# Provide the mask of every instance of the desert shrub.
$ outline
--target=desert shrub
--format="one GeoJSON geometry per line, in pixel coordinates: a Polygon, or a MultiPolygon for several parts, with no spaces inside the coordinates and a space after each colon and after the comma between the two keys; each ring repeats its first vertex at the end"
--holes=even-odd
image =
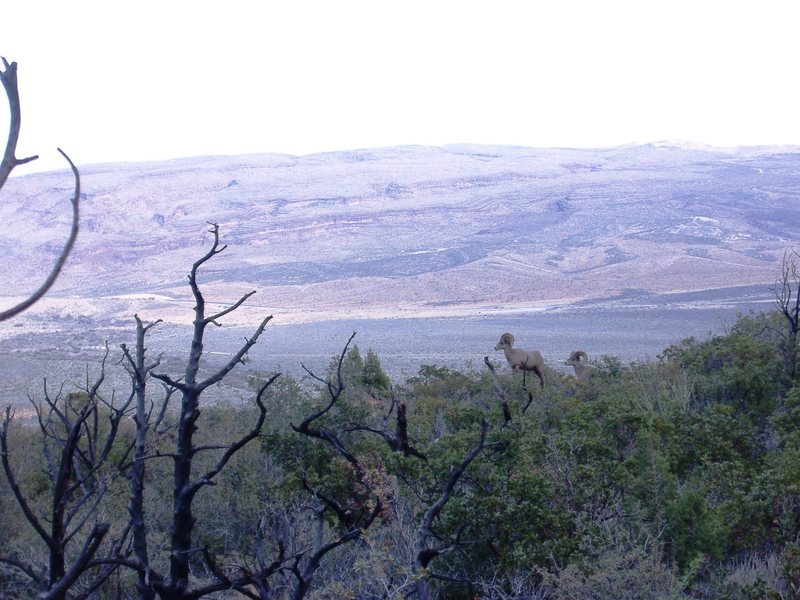
{"type": "Polygon", "coordinates": [[[594,537],[583,539],[581,559],[570,563],[556,574],[548,574],[544,580],[553,591],[552,600],[571,600],[577,598],[589,600],[660,600],[681,598],[680,582],[676,572],[662,558],[662,548],[654,540],[633,538],[625,524],[617,521],[603,523],[594,537]]]}
{"type": "Polygon", "coordinates": [[[718,403],[732,406],[738,414],[747,415],[760,424],[775,409],[781,378],[782,364],[775,345],[744,333],[735,332],[724,336],[716,336],[704,342],[699,342],[692,338],[685,340],[680,346],[671,348],[668,353],[691,375],[694,383],[693,396],[695,404],[700,407],[718,403]]]}

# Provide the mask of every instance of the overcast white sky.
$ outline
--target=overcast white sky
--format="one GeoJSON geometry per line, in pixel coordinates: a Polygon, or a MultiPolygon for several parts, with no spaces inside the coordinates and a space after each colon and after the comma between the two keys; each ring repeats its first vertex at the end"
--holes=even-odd
{"type": "MultiPolygon", "coordinates": [[[[796,0],[630,0],[469,1],[235,0],[40,1],[22,0],[5,3],[0,14],[0,55],[18,63],[24,121],[17,156],[40,154],[40,160],[14,173],[65,167],[55,149],[62,146],[77,164],[149,160],[200,155],[272,152],[295,154],[407,144],[485,143],[549,147],[595,147],[673,138],[719,145],[800,144],[800,3],[796,0]]],[[[1,96],[0,123],[4,138],[9,114],[1,96]]]]}

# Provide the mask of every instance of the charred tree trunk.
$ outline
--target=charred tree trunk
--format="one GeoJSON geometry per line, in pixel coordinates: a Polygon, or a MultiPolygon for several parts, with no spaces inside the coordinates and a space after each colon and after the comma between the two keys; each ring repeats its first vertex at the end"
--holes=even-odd
{"type": "Polygon", "coordinates": [[[212,248],[202,257],[194,263],[189,276],[189,283],[195,300],[193,332],[189,356],[182,381],[174,380],[167,375],[152,373],[154,377],[182,393],[175,451],[173,455],[173,518],[170,536],[170,564],[168,577],[159,580],[154,585],[158,595],[165,599],[196,598],[224,589],[241,587],[241,584],[228,580],[205,554],[209,569],[217,576],[217,581],[201,589],[190,590],[189,584],[191,555],[193,551],[192,539],[196,520],[192,508],[195,496],[204,486],[213,484],[213,479],[237,451],[259,435],[267,410],[262,402],[262,395],[278,376],[274,376],[261,388],[256,399],[260,412],[258,420],[247,434],[227,448],[215,466],[205,474],[193,475],[193,461],[197,453],[207,449],[195,446],[194,437],[200,412],[200,397],[206,389],[222,380],[244,357],[263,332],[271,317],[266,317],[260,324],[255,333],[223,367],[205,379],[199,378],[200,364],[203,353],[204,333],[209,324],[218,325],[217,320],[235,310],[255,292],[247,293],[234,304],[221,312],[207,317],[205,301],[197,282],[198,268],[227,247],[219,245],[219,226],[213,223],[211,231],[214,237],[212,248]]]}
{"type": "Polygon", "coordinates": [[[174,458],[173,497],[173,522],[171,534],[170,579],[175,592],[182,593],[188,588],[189,569],[192,535],[195,523],[195,519],[192,513],[192,503],[196,488],[192,486],[192,461],[194,454],[193,436],[196,430],[196,422],[199,416],[199,392],[191,389],[183,392],[176,450],[174,458]]]}
{"type": "MultiPolygon", "coordinates": [[[[128,362],[127,367],[131,379],[136,405],[134,417],[136,428],[136,435],[134,445],[134,452],[128,475],[130,482],[130,497],[128,509],[130,521],[133,551],[134,557],[140,568],[137,572],[137,592],[141,600],[152,600],[155,596],[155,591],[150,582],[154,575],[149,568],[149,559],[144,506],[144,493],[147,451],[147,437],[150,426],[150,411],[147,407],[146,400],[147,379],[151,371],[159,365],[159,360],[150,365],[146,364],[145,336],[159,321],[145,325],[136,314],[136,339],[135,356],[131,355],[124,343],[121,348],[128,362]]],[[[160,414],[163,414],[170,396],[166,395],[160,414]]]]}

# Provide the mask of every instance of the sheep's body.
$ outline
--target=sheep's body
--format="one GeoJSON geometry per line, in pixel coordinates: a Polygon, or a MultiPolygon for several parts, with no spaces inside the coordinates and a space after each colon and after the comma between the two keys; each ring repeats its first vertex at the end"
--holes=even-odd
{"type": "Polygon", "coordinates": [[[573,352],[565,363],[567,365],[573,366],[575,373],[575,377],[580,381],[587,381],[596,371],[596,367],[588,363],[588,356],[585,351],[578,350],[573,352]]]}
{"type": "Polygon", "coordinates": [[[538,375],[542,388],[545,384],[544,371],[544,360],[542,355],[538,350],[528,351],[513,348],[514,338],[512,334],[508,333],[504,333],[495,347],[495,350],[503,350],[506,359],[512,369],[518,369],[523,371],[523,385],[525,381],[525,372],[532,371],[538,375]]]}

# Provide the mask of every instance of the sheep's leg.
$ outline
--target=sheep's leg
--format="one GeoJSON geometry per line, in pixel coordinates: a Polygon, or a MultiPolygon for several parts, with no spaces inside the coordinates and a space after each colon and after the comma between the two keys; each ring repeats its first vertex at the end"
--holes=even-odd
{"type": "Polygon", "coordinates": [[[540,385],[543,389],[545,385],[545,381],[544,377],[543,372],[539,367],[534,367],[534,371],[538,376],[540,379],[540,385]]]}

